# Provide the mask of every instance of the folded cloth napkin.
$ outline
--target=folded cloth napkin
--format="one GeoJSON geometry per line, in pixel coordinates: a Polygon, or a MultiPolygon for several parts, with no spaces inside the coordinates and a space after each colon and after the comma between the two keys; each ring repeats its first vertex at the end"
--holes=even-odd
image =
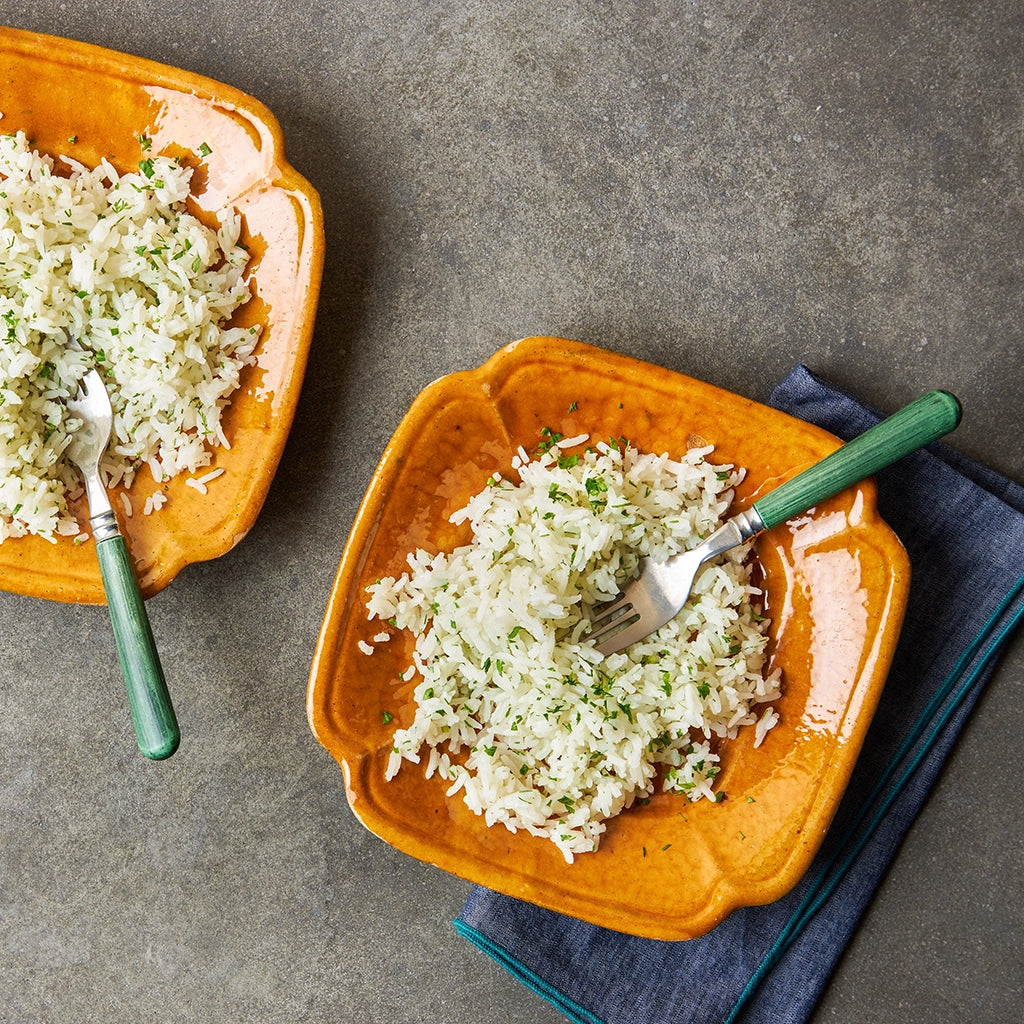
{"type": "MultiPolygon", "coordinates": [[[[912,579],[905,624],[883,695],[847,791],[821,851],[798,886],[775,904],[736,911],[707,936],[683,942],[646,940],[602,929],[477,887],[454,926],[572,1020],[589,1024],[781,1024],[806,1021],[993,669],[997,654],[1024,613],[1024,488],[938,443],[877,475],[879,510],[909,551],[912,579]]],[[[881,416],[799,365],[772,394],[771,404],[847,439],[871,427],[881,416]]]]}

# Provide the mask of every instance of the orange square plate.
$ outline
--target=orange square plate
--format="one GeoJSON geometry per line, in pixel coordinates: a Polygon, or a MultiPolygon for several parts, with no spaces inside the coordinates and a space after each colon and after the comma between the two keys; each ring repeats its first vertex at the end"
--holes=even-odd
{"type": "MultiPolygon", "coordinates": [[[[285,160],[282,132],[273,115],[257,101],[232,87],[186,72],[75,41],[0,27],[0,133],[23,130],[34,148],[56,157],[65,154],[93,167],[105,157],[121,172],[137,170],[141,158],[140,135],[152,140],[148,154],[176,156],[194,168],[189,211],[213,227],[221,210],[234,207],[242,216],[242,242],[249,247],[252,297],[233,317],[231,326],[262,324],[256,364],[247,368],[223,420],[231,449],[217,449],[211,467],[227,470],[203,495],[185,484],[183,474],[169,481],[165,508],[147,517],[140,513],[146,496],[157,488],[145,467],[128,492],[136,512],[131,518],[120,516],[145,597],[163,588],[186,564],[222,555],[246,535],[262,506],[281,455],[294,414],[311,338],[323,261],[323,225],[318,194],[285,160]]],[[[26,537],[0,543],[0,587],[6,590],[72,602],[103,603],[104,595],[93,545],[26,537]]],[[[82,523],[88,522],[84,505],[75,511],[82,523]]]]}
{"type": "Polygon", "coordinates": [[[715,445],[714,461],[746,467],[747,477],[736,493],[736,511],[840,445],[835,436],[795,418],[682,375],[587,345],[555,338],[530,338],[504,348],[479,369],[453,374],[430,385],[414,402],[383,455],[350,534],[328,605],[309,680],[308,717],[315,736],[342,765],[351,809],[368,828],[400,850],[491,889],[619,931],[666,940],[693,938],[712,928],[736,907],[773,902],[799,881],[823,838],[849,777],[886,676],[903,615],[910,572],[905,550],[876,512],[874,483],[867,481],[759,538],[755,550],[765,574],[773,664],[782,668],[784,693],[775,704],[782,718],[757,749],[750,728],[722,747],[722,767],[715,787],[728,795],[720,804],[658,793],[612,820],[597,852],[578,855],[571,866],[548,840],[484,825],[438,777],[427,781],[419,767],[406,764],[392,782],[383,781],[394,730],[412,721],[411,689],[397,679],[410,660],[412,638],[380,647],[371,659],[357,648],[379,629],[365,614],[365,589],[374,579],[403,572],[406,554],[416,547],[447,550],[468,540],[468,526],[454,528],[447,519],[497,471],[515,480],[510,461],[520,445],[533,452],[546,426],[565,435],[624,436],[642,451],[675,453],[696,442],[715,445]],[[395,711],[395,720],[385,725],[381,709],[395,711]]]}

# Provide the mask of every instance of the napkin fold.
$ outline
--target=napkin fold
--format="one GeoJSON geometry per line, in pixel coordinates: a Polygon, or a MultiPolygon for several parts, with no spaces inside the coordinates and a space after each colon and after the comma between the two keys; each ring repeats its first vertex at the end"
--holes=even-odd
{"type": "MultiPolygon", "coordinates": [[[[912,823],[994,667],[998,652],[1024,616],[1024,488],[939,443],[912,455],[877,475],[879,511],[908,550],[913,570],[906,618],[886,686],[846,793],[820,852],[795,890],[772,905],[737,910],[709,934],[683,943],[648,940],[606,930],[478,887],[474,889],[454,927],[573,1021],[589,1024],[796,1024],[807,1020],[880,881],[912,823]]],[[[772,394],[771,405],[848,439],[876,424],[881,414],[799,365],[772,394]]]]}

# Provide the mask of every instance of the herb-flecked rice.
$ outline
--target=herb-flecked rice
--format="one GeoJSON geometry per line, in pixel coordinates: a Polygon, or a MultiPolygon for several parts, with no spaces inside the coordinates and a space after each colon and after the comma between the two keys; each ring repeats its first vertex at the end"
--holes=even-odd
{"type": "MultiPolygon", "coordinates": [[[[258,341],[258,328],[226,328],[225,323],[250,294],[245,272],[250,256],[239,243],[240,219],[233,210],[221,213],[219,230],[212,230],[186,210],[192,169],[168,157],[148,155],[146,139],[140,139],[139,170],[122,174],[106,161],[92,169],[64,155],[57,159],[32,150],[23,132],[0,136],[0,537],[77,535],[79,530],[67,502],[81,492],[79,475],[62,455],[79,424],[64,408],[85,372],[95,365],[103,377],[114,409],[113,437],[101,466],[108,485],[131,484],[141,466],[148,465],[156,485],[181,472],[192,472],[210,464],[214,446],[228,446],[220,418],[258,341]]],[[[158,485],[141,503],[146,513],[157,510],[166,500],[158,485]]]]}
{"type": "Polygon", "coordinates": [[[364,651],[408,631],[416,637],[412,662],[403,678],[415,682],[415,719],[396,733],[386,777],[393,778],[405,762],[425,762],[426,776],[440,775],[487,824],[525,830],[553,841],[570,863],[575,855],[596,850],[608,819],[653,791],[660,776],[664,790],[714,801],[719,758],[715,745],[750,725],[759,743],[778,718],[770,703],[781,693],[778,671],[767,673],[767,621],[745,549],[735,550],[699,572],[690,601],[671,623],[624,651],[602,658],[586,640],[586,608],[614,597],[643,554],[659,560],[695,545],[718,525],[730,504],[742,471],[710,463],[711,447],[692,448],[679,458],[641,453],[623,442],[584,446],[585,438],[560,439],[555,435],[534,458],[521,449],[513,464],[519,482],[494,477],[451,521],[470,524],[473,540],[449,553],[412,552],[402,577],[382,579],[369,588],[368,614],[389,624],[364,651]]]}

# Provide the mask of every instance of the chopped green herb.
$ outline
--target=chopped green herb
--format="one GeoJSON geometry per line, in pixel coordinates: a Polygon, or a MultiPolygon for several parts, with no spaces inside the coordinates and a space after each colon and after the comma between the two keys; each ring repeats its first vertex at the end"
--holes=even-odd
{"type": "Polygon", "coordinates": [[[548,427],[543,427],[540,433],[544,439],[538,446],[539,452],[545,452],[556,446],[563,438],[563,434],[555,431],[548,427]]]}

